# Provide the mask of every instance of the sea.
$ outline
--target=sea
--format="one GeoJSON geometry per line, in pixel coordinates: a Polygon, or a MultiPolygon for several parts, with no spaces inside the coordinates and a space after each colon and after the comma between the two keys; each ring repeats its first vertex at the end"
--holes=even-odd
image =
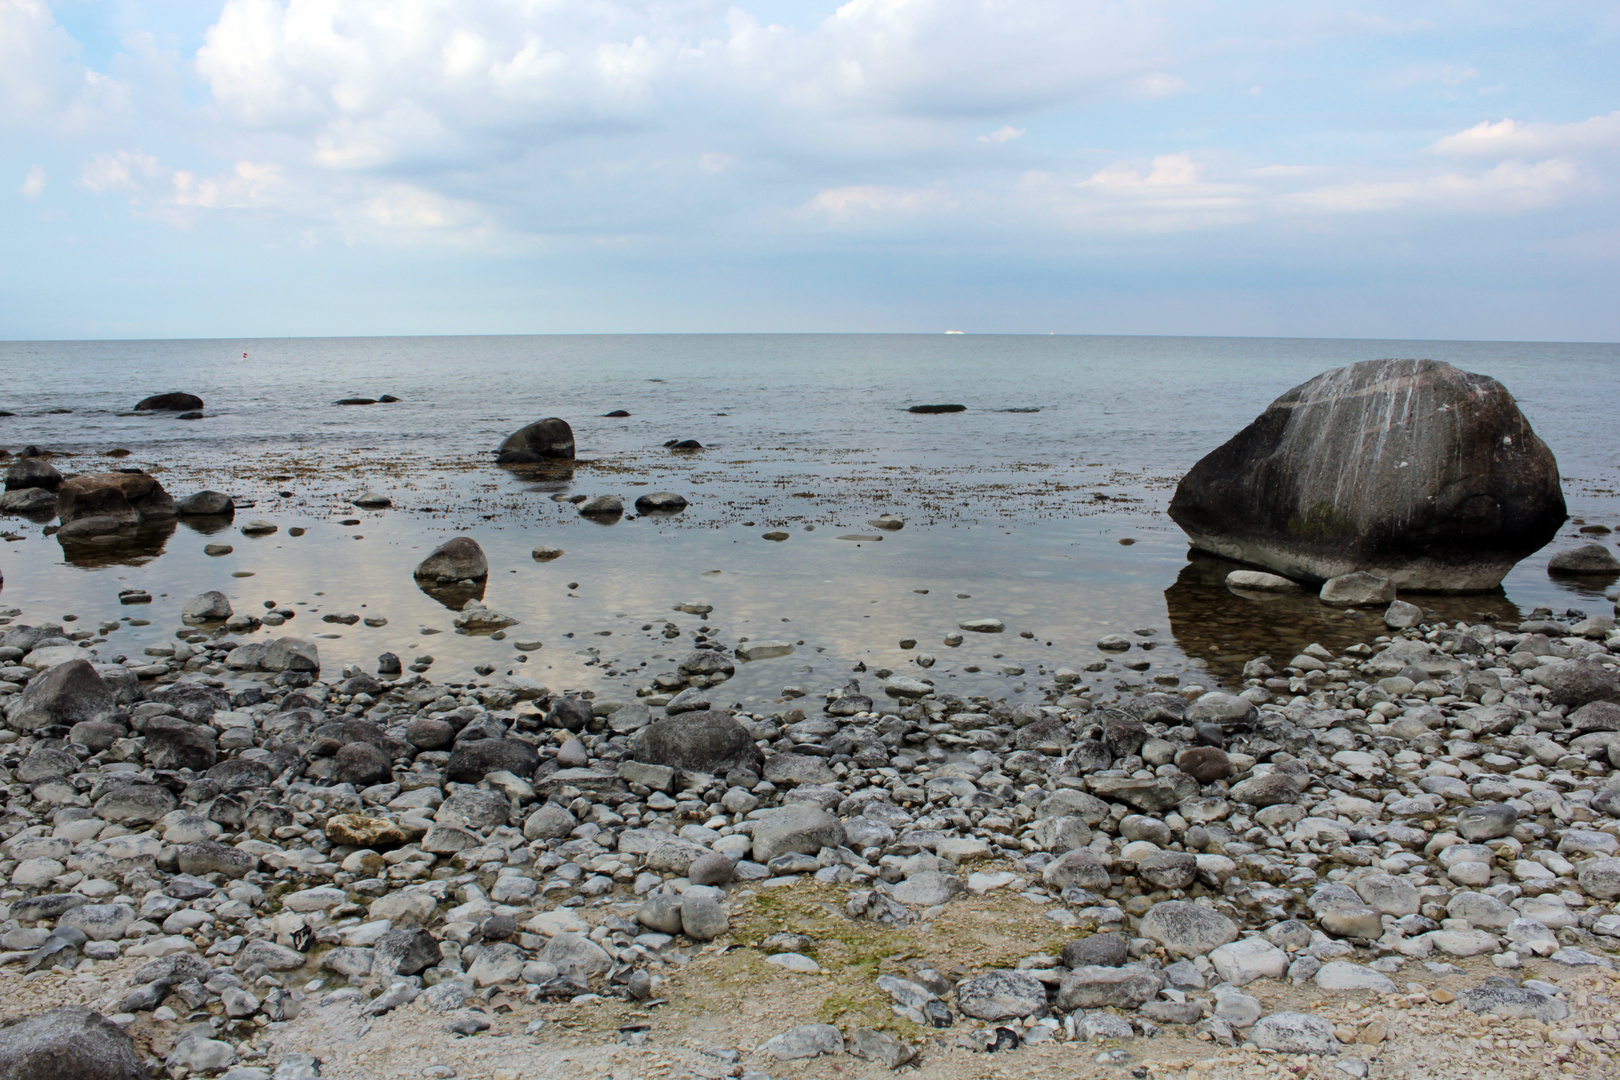
{"type": "Polygon", "coordinates": [[[1519,564],[1496,594],[1414,598],[1449,619],[1516,621],[1535,609],[1609,611],[1611,581],[1551,579],[1545,567],[1552,550],[1611,538],[1582,528],[1620,527],[1620,452],[1612,413],[1620,399],[1620,344],[942,335],[666,335],[0,342],[0,448],[41,447],[64,473],[146,467],[177,497],[205,488],[233,494],[241,507],[231,522],[186,520],[108,545],[63,547],[44,520],[0,516],[0,620],[76,623],[99,655],[137,657],[187,634],[179,610],[197,592],[220,589],[238,612],[294,611],[287,624],[234,637],[306,636],[317,640],[325,666],[375,670],[380,653],[431,658],[430,677],[451,682],[526,674],[556,689],[625,698],[672,668],[697,631],[729,645],[770,640],[793,646],[787,655],[743,663],[716,702],[762,708],[858,683],[870,693],[892,675],[929,679],[943,692],[1038,701],[1065,667],[1094,695],[1239,683],[1244,660],[1264,653],[1283,661],[1314,641],[1336,648],[1384,632],[1375,614],[1331,611],[1308,595],[1259,601],[1224,589],[1225,564],[1194,557],[1164,510],[1181,474],[1290,388],[1323,371],[1369,358],[1429,357],[1501,380],[1558,459],[1572,519],[1549,548],[1519,564]],[[410,570],[436,545],[454,534],[475,537],[493,566],[480,602],[520,620],[500,637],[456,632],[448,603],[417,587],[410,570]],[[497,468],[492,451],[512,430],[553,415],[574,427],[579,459],[568,469],[497,468]],[[133,413],[140,398],[177,389],[203,398],[202,419],[133,413]],[[633,499],[652,490],[682,493],[689,508],[670,516],[637,514],[633,499]],[[616,495],[627,512],[610,520],[581,517],[572,498],[616,495]],[[389,496],[391,509],[358,510],[352,500],[366,490],[389,496]],[[963,620],[999,618],[1002,634],[959,632],[963,620]],[[1136,643],[1126,654],[1097,649],[1097,640],[1118,633],[1136,643]],[[240,532],[247,520],[268,520],[277,532],[256,539],[240,532]],[[917,415],[911,405],[961,404],[963,412],[917,415]],[[885,513],[904,520],[898,531],[873,526],[885,513]],[[704,449],[673,452],[665,444],[690,438],[704,449]],[[544,562],[531,555],[541,545],[565,552],[544,562]],[[386,625],[325,620],[354,614],[386,625]],[[133,589],[151,602],[120,602],[133,589]]]}

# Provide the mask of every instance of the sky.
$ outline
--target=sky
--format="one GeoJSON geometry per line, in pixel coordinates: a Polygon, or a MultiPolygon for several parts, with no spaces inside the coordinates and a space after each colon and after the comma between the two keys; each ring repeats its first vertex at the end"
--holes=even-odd
{"type": "Polygon", "coordinates": [[[918,332],[1244,335],[1614,342],[1620,334],[1620,3],[1604,2],[1197,0],[737,0],[0,0],[0,339],[643,332],[918,332]]]}

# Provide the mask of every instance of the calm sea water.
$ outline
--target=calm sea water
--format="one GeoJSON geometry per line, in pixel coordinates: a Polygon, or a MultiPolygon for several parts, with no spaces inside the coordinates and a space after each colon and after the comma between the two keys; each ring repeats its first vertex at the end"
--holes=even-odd
{"type": "MultiPolygon", "coordinates": [[[[183,599],[205,588],[223,588],[240,610],[300,602],[315,618],[285,629],[327,633],[322,656],[371,668],[380,650],[432,652],[442,679],[485,661],[512,668],[512,645],[447,633],[450,613],[413,587],[409,570],[435,542],[462,530],[479,538],[495,567],[485,601],[524,620],[511,636],[547,641],[522,670],[569,687],[623,690],[674,653],[658,632],[668,617],[689,631],[698,620],[670,612],[675,602],[703,598],[726,635],[801,641],[794,656],[748,665],[730,687],[741,698],[771,698],[788,683],[819,691],[844,682],[857,662],[916,676],[918,652],[939,657],[929,675],[953,688],[1017,697],[1039,686],[1041,669],[1094,662],[1100,633],[1154,628],[1147,672],[1110,669],[1098,685],[1168,674],[1197,679],[1196,660],[1229,677],[1240,657],[1366,637],[1376,629],[1303,600],[1261,605],[1226,594],[1215,569],[1189,566],[1183,537],[1161,513],[1178,475],[1290,387],[1328,368],[1379,357],[1434,357],[1502,380],[1558,457],[1574,518],[1619,526],[1620,452],[1610,415],[1620,392],[1620,345],[1177,338],[747,335],[0,343],[0,445],[78,453],[58,466],[79,471],[110,467],[105,450],[126,447],[178,494],[206,485],[259,501],[237,518],[270,517],[283,531],[256,542],[227,529],[232,556],[204,557],[205,536],[185,524],[134,549],[76,558],[22,518],[0,521],[19,540],[0,546],[1,602],[29,620],[139,616],[150,626],[121,625],[99,649],[108,656],[171,637],[183,599]],[[572,422],[586,467],[550,483],[492,467],[489,452],[511,430],[550,414],[572,422]],[[550,494],[635,494],[660,487],[683,492],[694,507],[668,522],[631,516],[608,528],[584,520],[550,494]],[[206,399],[205,420],[129,415],[139,397],[178,388],[206,399]],[[1009,632],[947,649],[941,639],[963,617],[1003,617],[1009,632]],[[909,518],[907,528],[878,542],[842,540],[884,509],[909,518]],[[389,490],[398,509],[364,514],[346,504],[364,486],[389,490]],[[309,624],[337,610],[388,616],[382,629],[309,624]],[[146,587],[157,599],[138,611],[115,604],[119,588],[146,587]],[[916,403],[963,403],[964,414],[919,417],[904,410],[916,403]],[[709,449],[689,458],[667,454],[663,442],[696,437],[709,449]],[[563,559],[541,565],[528,556],[537,542],[566,548],[563,559]],[[397,404],[339,408],[338,397],[399,396],[397,404]],[[760,541],[762,529],[791,528],[789,543],[760,541]],[[267,462],[304,465],[269,480],[267,462]]],[[[1601,587],[1551,583],[1542,553],[1515,569],[1502,596],[1432,601],[1450,616],[1513,615],[1534,605],[1602,607],[1601,587]]]]}

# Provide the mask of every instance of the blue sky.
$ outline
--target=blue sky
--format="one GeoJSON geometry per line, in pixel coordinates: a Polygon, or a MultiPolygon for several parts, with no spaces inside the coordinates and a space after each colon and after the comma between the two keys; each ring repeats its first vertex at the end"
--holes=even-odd
{"type": "Polygon", "coordinates": [[[0,0],[0,338],[693,331],[929,331],[1275,335],[1617,341],[1620,329],[1620,4],[1602,3],[1097,2],[1093,0],[742,0],[732,5],[701,0],[0,0]]]}

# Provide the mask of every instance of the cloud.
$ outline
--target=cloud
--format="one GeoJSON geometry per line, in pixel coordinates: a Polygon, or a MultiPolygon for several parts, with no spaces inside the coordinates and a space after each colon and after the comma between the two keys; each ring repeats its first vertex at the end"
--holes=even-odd
{"type": "Polygon", "coordinates": [[[42,166],[36,164],[31,166],[18,190],[24,196],[31,199],[38,197],[44,190],[47,179],[46,173],[42,166]]]}
{"type": "Polygon", "coordinates": [[[78,59],[79,45],[55,20],[48,5],[40,0],[0,0],[0,126],[60,132],[80,131],[97,126],[109,114],[121,112],[127,105],[127,88],[121,82],[84,66],[78,59]]]}
{"type": "Polygon", "coordinates": [[[957,209],[960,203],[947,192],[938,188],[909,189],[876,185],[857,185],[820,191],[803,209],[841,222],[846,222],[859,217],[892,219],[913,217],[926,214],[937,214],[957,209]]]}
{"type": "Polygon", "coordinates": [[[1578,165],[1566,159],[1552,159],[1536,163],[1504,162],[1478,175],[1453,173],[1409,179],[1353,182],[1325,186],[1288,195],[1285,204],[1296,210],[1344,213],[1388,212],[1417,209],[1429,211],[1482,213],[1522,211],[1550,206],[1581,185],[1583,177],[1578,165]]]}
{"type": "Polygon", "coordinates": [[[1574,154],[1585,152],[1620,150],[1620,110],[1574,123],[1525,123],[1509,118],[1496,122],[1482,122],[1466,130],[1439,139],[1429,148],[1439,154],[1462,157],[1518,158],[1574,154]]]}
{"type": "Polygon", "coordinates": [[[991,142],[1002,143],[1018,139],[1025,134],[1025,129],[1021,129],[1010,126],[1004,126],[989,134],[977,136],[980,142],[991,142]]]}
{"type": "Polygon", "coordinates": [[[1026,211],[1049,215],[1068,226],[1088,231],[1126,233],[1172,233],[1226,226],[1250,220],[1255,216],[1259,192],[1250,183],[1205,180],[1200,165],[1189,152],[1155,156],[1146,170],[1130,162],[1116,162],[1081,178],[1061,177],[1042,172],[1025,173],[1014,189],[1014,199],[1026,211]]]}

